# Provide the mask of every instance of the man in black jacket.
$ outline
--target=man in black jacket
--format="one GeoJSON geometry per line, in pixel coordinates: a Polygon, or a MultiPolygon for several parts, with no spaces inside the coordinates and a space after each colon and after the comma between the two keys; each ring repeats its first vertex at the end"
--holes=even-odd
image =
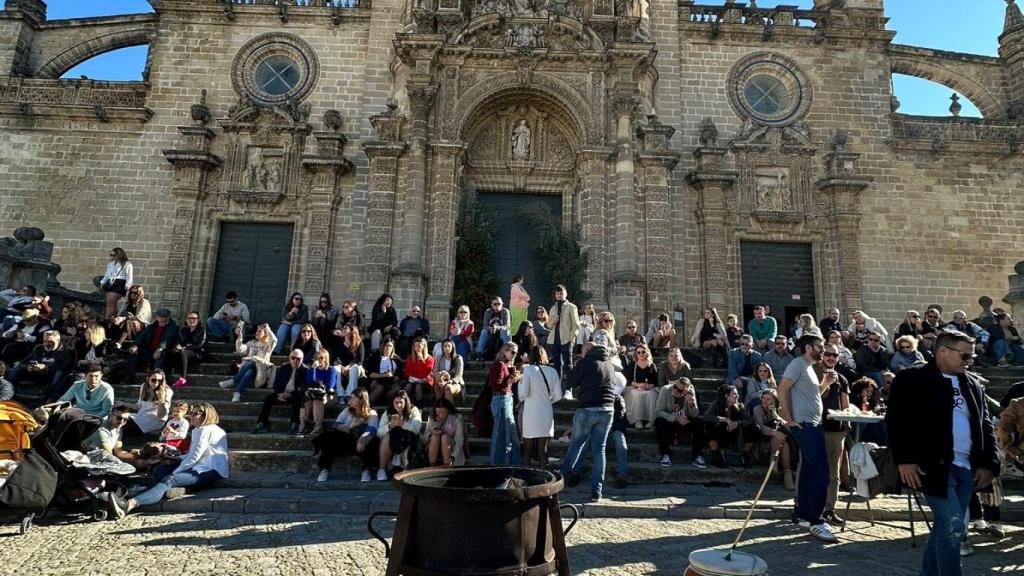
{"type": "Polygon", "coordinates": [[[172,348],[177,341],[178,333],[178,327],[172,319],[170,310],[161,307],[156,313],[156,320],[135,337],[133,343],[128,347],[125,363],[128,384],[134,384],[135,373],[138,368],[151,365],[152,369],[163,369],[172,348]]]}
{"type": "Polygon", "coordinates": [[[288,363],[276,369],[273,391],[266,396],[259,416],[257,425],[252,433],[257,434],[266,433],[269,429],[270,413],[274,405],[290,405],[290,424],[288,434],[293,435],[298,434],[300,408],[305,399],[304,392],[307,384],[308,368],[303,365],[304,356],[301,349],[291,350],[288,363]]]}
{"type": "Polygon", "coordinates": [[[975,375],[965,371],[974,355],[975,339],[960,331],[941,332],[935,342],[935,356],[928,364],[903,370],[896,377],[892,385],[886,419],[892,452],[904,484],[924,493],[934,517],[934,525],[924,552],[922,575],[960,576],[961,572],[959,547],[966,531],[966,514],[972,491],[987,487],[999,470],[992,424],[987,413],[983,390],[975,375]]]}
{"type": "Polygon", "coordinates": [[[593,461],[591,480],[591,499],[596,502],[601,500],[606,464],[606,445],[613,418],[615,394],[613,388],[615,369],[611,361],[612,351],[608,348],[590,343],[584,344],[582,360],[572,368],[566,381],[566,389],[579,388],[574,392],[580,404],[574,415],[572,439],[561,466],[561,472],[570,488],[580,482],[580,475],[573,470],[589,440],[592,451],[593,461]]]}
{"type": "Polygon", "coordinates": [[[16,390],[21,383],[30,382],[49,386],[45,398],[52,399],[59,398],[64,392],[64,384],[71,358],[67,349],[61,345],[60,333],[55,330],[49,330],[42,334],[42,344],[36,346],[29,355],[22,359],[9,373],[9,379],[16,390]]]}

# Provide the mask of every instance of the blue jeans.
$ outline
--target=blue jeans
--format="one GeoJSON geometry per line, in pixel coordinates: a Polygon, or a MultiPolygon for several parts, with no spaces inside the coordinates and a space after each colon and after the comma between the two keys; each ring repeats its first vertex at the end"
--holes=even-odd
{"type": "Polygon", "coordinates": [[[276,331],[277,343],[273,353],[275,354],[279,354],[284,344],[286,338],[290,337],[288,340],[289,346],[292,347],[300,332],[302,325],[297,323],[289,325],[281,323],[276,331]]]}
{"type": "Polygon", "coordinates": [[[207,319],[206,325],[208,334],[216,338],[220,338],[230,335],[233,327],[231,323],[226,320],[224,320],[212,317],[207,319]]]}
{"type": "Polygon", "coordinates": [[[509,394],[496,394],[492,397],[491,409],[494,420],[491,442],[490,460],[492,465],[519,465],[521,461],[518,432],[514,418],[513,407],[513,396],[509,394]]]}
{"type": "MultiPolygon", "coordinates": [[[[160,501],[171,487],[194,487],[199,488],[207,486],[222,478],[218,472],[212,470],[199,473],[190,470],[164,476],[158,484],[134,497],[136,503],[140,506],[150,505],[160,501]]],[[[155,470],[155,475],[159,472],[155,470]]]]}
{"type": "Polygon", "coordinates": [[[563,460],[560,471],[563,476],[567,476],[577,465],[581,458],[582,452],[589,442],[591,448],[593,463],[591,478],[591,494],[597,496],[602,495],[603,482],[606,466],[606,445],[613,418],[613,407],[603,408],[581,408],[576,410],[573,421],[573,430],[571,443],[563,460]]]}
{"type": "Polygon", "coordinates": [[[609,433],[609,439],[615,448],[617,464],[617,473],[619,477],[628,478],[628,447],[624,433],[620,429],[609,433]]]}
{"type": "Polygon", "coordinates": [[[553,367],[563,380],[567,377],[573,366],[572,359],[572,354],[573,342],[568,343],[552,344],[547,345],[549,357],[553,367]]]}
{"type": "Polygon", "coordinates": [[[809,522],[812,526],[822,524],[824,521],[822,517],[827,500],[830,478],[824,432],[821,425],[802,422],[799,428],[789,428],[792,434],[799,444],[800,456],[798,487],[796,498],[796,512],[798,517],[809,522]]]}
{"type": "MultiPolygon", "coordinates": [[[[477,345],[476,350],[478,354],[482,355],[486,349],[489,340],[491,336],[490,330],[485,328],[481,332],[480,338],[477,345]]],[[[498,330],[498,335],[504,344],[509,342],[510,338],[508,330],[504,328],[498,330]]]]}
{"type": "Polygon", "coordinates": [[[55,399],[60,397],[65,391],[64,385],[65,371],[59,370],[51,375],[47,373],[31,372],[26,369],[24,364],[19,362],[9,370],[6,376],[16,390],[22,383],[27,381],[37,384],[45,384],[48,386],[46,394],[46,399],[55,399]]]}
{"type": "Polygon", "coordinates": [[[471,348],[469,341],[463,341],[461,337],[456,336],[448,338],[453,342],[455,346],[456,353],[463,358],[464,361],[468,361],[471,348]]]}
{"type": "Polygon", "coordinates": [[[947,495],[944,499],[926,494],[925,498],[933,514],[933,524],[931,534],[925,547],[922,565],[922,576],[961,576],[962,570],[959,547],[966,533],[966,517],[970,499],[974,489],[973,474],[969,470],[953,465],[950,471],[947,495]]]}
{"type": "Polygon", "coordinates": [[[1014,343],[1012,344],[1003,339],[992,342],[993,350],[997,358],[1001,359],[1008,354],[1012,354],[1012,360],[1019,364],[1024,364],[1024,348],[1019,344],[1014,343]]]}
{"type": "Polygon", "coordinates": [[[234,377],[235,383],[235,392],[241,394],[247,387],[251,386],[257,376],[258,368],[255,362],[251,360],[243,362],[238,372],[234,377]]]}

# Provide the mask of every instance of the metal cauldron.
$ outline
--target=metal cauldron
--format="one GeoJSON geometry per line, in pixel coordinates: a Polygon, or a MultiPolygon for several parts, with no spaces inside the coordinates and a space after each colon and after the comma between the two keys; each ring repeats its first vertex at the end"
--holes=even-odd
{"type": "Polygon", "coordinates": [[[367,527],[371,534],[384,543],[388,562],[386,575],[434,576],[450,575],[537,576],[555,574],[568,576],[570,572],[564,537],[572,529],[579,517],[579,510],[572,504],[558,504],[558,494],[563,487],[562,476],[545,470],[522,467],[423,468],[404,472],[394,476],[393,485],[401,494],[398,512],[375,512],[368,517],[367,527]],[[373,520],[383,516],[397,517],[392,546],[373,527],[373,520]],[[571,510],[573,521],[563,530],[560,509],[571,510]]]}

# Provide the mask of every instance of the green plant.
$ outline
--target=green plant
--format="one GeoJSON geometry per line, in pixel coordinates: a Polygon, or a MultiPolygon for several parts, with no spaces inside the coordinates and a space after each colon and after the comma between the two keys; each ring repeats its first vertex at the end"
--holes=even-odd
{"type": "Polygon", "coordinates": [[[454,317],[457,307],[464,304],[470,308],[470,316],[477,327],[482,326],[482,312],[488,308],[491,299],[497,292],[498,280],[491,270],[493,245],[492,232],[488,224],[492,221],[490,215],[478,211],[473,218],[462,218],[457,226],[456,267],[451,306],[450,317],[454,317]]]}
{"type": "Polygon", "coordinates": [[[534,246],[544,263],[544,271],[548,285],[562,284],[566,286],[569,300],[581,304],[592,298],[592,294],[582,288],[586,279],[589,260],[589,253],[580,246],[578,229],[564,230],[560,219],[546,206],[538,204],[521,209],[520,214],[530,219],[534,224],[536,231],[534,246]]]}

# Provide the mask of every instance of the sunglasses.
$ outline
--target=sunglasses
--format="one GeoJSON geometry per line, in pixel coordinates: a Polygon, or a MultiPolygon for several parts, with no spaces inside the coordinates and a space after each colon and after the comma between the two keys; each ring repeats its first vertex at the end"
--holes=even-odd
{"type": "Polygon", "coordinates": [[[635,355],[640,356],[646,356],[648,352],[639,350],[635,352],[635,355]]]}
{"type": "Polygon", "coordinates": [[[961,352],[957,349],[953,347],[949,346],[942,346],[957,353],[958,353],[962,361],[966,362],[976,357],[976,354],[972,352],[961,352]]]}
{"type": "Polygon", "coordinates": [[[822,354],[824,355],[822,356],[829,357],[838,357],[838,353],[832,352],[826,352],[822,354]]]}
{"type": "Polygon", "coordinates": [[[881,340],[879,339],[874,338],[870,338],[869,337],[868,342],[881,342],[881,340]]]}
{"type": "Polygon", "coordinates": [[[914,349],[910,346],[900,346],[900,349],[903,350],[911,350],[914,349]]]}
{"type": "Polygon", "coordinates": [[[918,315],[912,315],[909,317],[914,318],[920,318],[920,316],[918,315]]]}
{"type": "Polygon", "coordinates": [[[190,412],[188,415],[191,417],[200,417],[204,416],[205,413],[203,412],[190,412]]]}
{"type": "Polygon", "coordinates": [[[160,377],[153,377],[148,380],[151,382],[164,382],[164,379],[160,377]]]}
{"type": "Polygon", "coordinates": [[[187,317],[187,320],[190,321],[197,321],[200,319],[197,317],[191,316],[193,317],[187,317]]]}

